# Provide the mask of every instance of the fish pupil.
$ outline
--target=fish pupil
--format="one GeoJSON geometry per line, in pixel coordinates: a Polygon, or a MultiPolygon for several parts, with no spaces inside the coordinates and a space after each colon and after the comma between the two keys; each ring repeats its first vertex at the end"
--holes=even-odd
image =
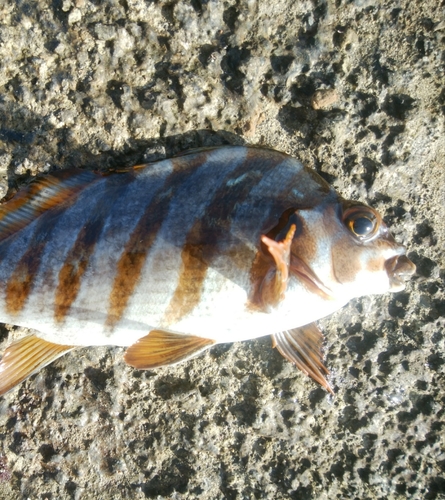
{"type": "Polygon", "coordinates": [[[373,229],[373,223],[369,218],[365,217],[359,217],[353,221],[352,228],[354,233],[359,236],[365,236],[369,234],[373,229]]]}

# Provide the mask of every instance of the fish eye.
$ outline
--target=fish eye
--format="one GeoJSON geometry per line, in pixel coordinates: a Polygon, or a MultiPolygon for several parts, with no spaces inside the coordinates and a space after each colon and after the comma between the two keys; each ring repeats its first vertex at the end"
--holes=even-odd
{"type": "Polygon", "coordinates": [[[374,224],[368,217],[358,217],[357,219],[349,221],[349,227],[354,234],[361,237],[369,235],[372,232],[374,224]]]}
{"type": "Polygon", "coordinates": [[[355,206],[346,210],[343,216],[343,222],[352,234],[357,238],[361,240],[367,240],[376,234],[379,224],[378,218],[373,210],[367,207],[361,206],[355,206]]]}

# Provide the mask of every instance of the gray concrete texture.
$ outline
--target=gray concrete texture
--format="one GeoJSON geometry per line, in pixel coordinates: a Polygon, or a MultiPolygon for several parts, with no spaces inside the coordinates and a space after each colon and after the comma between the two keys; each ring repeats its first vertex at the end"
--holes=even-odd
{"type": "MultiPolygon", "coordinates": [[[[360,199],[381,211],[398,240],[405,243],[419,271],[403,292],[359,299],[320,323],[326,335],[325,352],[335,396],[330,396],[270,348],[270,339],[216,347],[203,356],[176,367],[140,373],[122,363],[122,349],[101,347],[69,353],[0,400],[0,499],[263,499],[353,499],[445,498],[444,399],[445,340],[444,243],[445,202],[444,133],[445,3],[441,0],[301,0],[224,0],[157,1],[141,0],[63,0],[37,1],[0,1],[0,160],[1,196],[48,169],[74,167],[108,169],[168,156],[187,148],[230,143],[263,145],[288,152],[318,171],[347,198],[360,199]]],[[[0,327],[1,349],[18,330],[12,326],[0,327]]]]}

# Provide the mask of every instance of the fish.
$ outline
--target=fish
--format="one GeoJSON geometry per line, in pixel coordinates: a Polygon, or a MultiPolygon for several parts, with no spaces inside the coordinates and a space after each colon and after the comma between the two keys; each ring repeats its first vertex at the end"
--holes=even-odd
{"type": "Polygon", "coordinates": [[[75,348],[109,345],[125,347],[124,362],[137,369],[153,369],[186,361],[217,344],[247,340],[270,335],[273,344],[284,357],[332,393],[322,353],[323,335],[315,322],[337,310],[356,297],[404,290],[406,280],[415,272],[415,265],[407,258],[405,248],[394,240],[378,212],[362,203],[343,199],[323,178],[291,156],[264,147],[228,146],[189,151],[172,158],[106,173],[79,169],[60,170],[37,179],[0,206],[0,322],[28,328],[32,332],[8,345],[0,362],[0,395],[5,394],[34,373],[75,348]]]}

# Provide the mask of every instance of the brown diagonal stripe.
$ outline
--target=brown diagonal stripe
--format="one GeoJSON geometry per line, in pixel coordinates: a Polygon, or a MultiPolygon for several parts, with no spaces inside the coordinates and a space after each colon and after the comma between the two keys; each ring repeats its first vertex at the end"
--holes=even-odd
{"type": "Polygon", "coordinates": [[[121,319],[129,301],[139,281],[143,266],[147,256],[169,211],[171,199],[174,195],[173,188],[181,184],[195,167],[202,165],[207,159],[208,153],[203,152],[190,158],[184,157],[175,158],[171,160],[173,169],[160,190],[154,197],[147,207],[130,236],[117,265],[116,273],[109,299],[109,305],[106,326],[112,329],[121,319]]]}
{"type": "Polygon", "coordinates": [[[22,310],[25,305],[26,301],[30,294],[34,283],[34,279],[40,267],[42,254],[44,250],[46,242],[42,241],[37,244],[34,240],[15,268],[6,285],[6,292],[5,303],[8,314],[16,315],[22,310]]]}
{"type": "Polygon", "coordinates": [[[71,306],[76,299],[81,287],[81,282],[97,243],[100,238],[102,231],[115,199],[123,194],[128,183],[134,180],[133,175],[125,176],[122,173],[120,177],[120,184],[115,184],[115,178],[111,175],[105,179],[107,184],[103,196],[102,195],[90,209],[92,215],[90,220],[80,228],[76,240],[71,248],[59,273],[58,280],[58,284],[55,295],[54,312],[54,317],[57,323],[63,322],[67,315],[71,306]]]}
{"type": "Polygon", "coordinates": [[[68,254],[58,276],[58,283],[55,295],[54,308],[54,317],[57,323],[63,322],[72,304],[78,295],[81,285],[81,280],[86,270],[90,258],[101,233],[105,220],[97,219],[87,223],[79,232],[75,242],[68,254]]]}
{"type": "MultiPolygon", "coordinates": [[[[54,221],[63,211],[66,207],[63,208],[57,207],[48,212],[39,220],[29,241],[28,247],[18,262],[13,271],[6,284],[6,292],[5,301],[6,309],[10,314],[15,315],[19,314],[24,307],[28,298],[32,292],[35,279],[40,269],[42,262],[42,258],[46,245],[51,238],[51,234],[55,227],[54,221]]],[[[8,248],[7,242],[1,247],[1,253],[7,252],[8,248]]]]}
{"type": "Polygon", "coordinates": [[[188,244],[186,243],[183,248],[181,254],[181,260],[182,260],[179,280],[173,296],[165,313],[165,317],[170,324],[176,323],[183,317],[190,313],[199,303],[201,298],[202,288],[208,269],[208,265],[203,259],[201,246],[188,244]]]}
{"type": "Polygon", "coordinates": [[[255,149],[247,149],[246,159],[238,166],[224,179],[207,206],[201,219],[197,220],[189,232],[181,254],[182,262],[178,284],[164,316],[164,320],[167,324],[171,325],[179,321],[190,313],[200,302],[204,283],[208,270],[218,253],[232,250],[228,248],[223,250],[221,243],[230,241],[230,235],[231,215],[236,205],[243,203],[253,188],[259,183],[266,172],[282,162],[282,156],[255,149]],[[243,181],[231,183],[230,181],[235,180],[245,174],[243,181]]]}

